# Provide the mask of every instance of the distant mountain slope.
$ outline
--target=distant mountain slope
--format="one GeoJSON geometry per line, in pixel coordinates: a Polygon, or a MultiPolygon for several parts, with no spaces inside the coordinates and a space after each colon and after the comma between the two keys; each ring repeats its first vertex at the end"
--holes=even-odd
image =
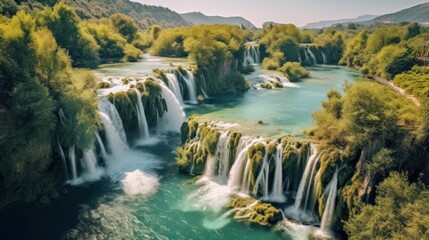
{"type": "MultiPolygon", "coordinates": [[[[131,17],[140,27],[144,28],[151,25],[156,24],[160,25],[164,28],[190,25],[179,14],[167,8],[140,4],[129,0],[63,0],[66,4],[74,8],[80,17],[85,19],[92,18],[98,18],[109,17],[116,13],[122,13],[131,17]]],[[[13,15],[20,9],[40,9],[46,6],[52,6],[60,0],[28,0],[24,1],[18,0],[0,0],[0,13],[9,16],[13,15]]]]}
{"type": "Polygon", "coordinates": [[[383,23],[390,23],[409,22],[413,22],[420,23],[425,25],[429,25],[429,1],[428,3],[424,3],[416,6],[399,11],[399,12],[383,15],[369,21],[364,22],[364,24],[383,23]]]}
{"type": "Polygon", "coordinates": [[[313,29],[318,29],[322,28],[327,27],[341,23],[358,22],[363,22],[371,20],[377,17],[377,15],[364,15],[356,18],[348,19],[329,20],[316,22],[307,24],[302,28],[313,29]]]}
{"type": "Polygon", "coordinates": [[[256,27],[249,21],[241,17],[231,17],[211,16],[207,16],[200,12],[192,12],[188,13],[181,14],[181,15],[185,20],[191,23],[196,25],[201,24],[205,24],[209,25],[214,24],[223,24],[236,25],[240,26],[242,25],[247,29],[256,29],[256,27]]]}

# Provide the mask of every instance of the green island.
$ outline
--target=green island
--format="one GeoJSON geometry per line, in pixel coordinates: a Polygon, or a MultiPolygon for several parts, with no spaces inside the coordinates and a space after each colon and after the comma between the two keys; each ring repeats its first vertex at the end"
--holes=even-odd
{"type": "Polygon", "coordinates": [[[5,0],[0,3],[0,239],[425,239],[429,234],[429,24],[429,2],[394,13],[370,18],[320,22],[301,27],[296,25],[267,22],[258,28],[244,18],[209,16],[199,13],[179,14],[168,8],[142,4],[137,1],[5,0]]]}

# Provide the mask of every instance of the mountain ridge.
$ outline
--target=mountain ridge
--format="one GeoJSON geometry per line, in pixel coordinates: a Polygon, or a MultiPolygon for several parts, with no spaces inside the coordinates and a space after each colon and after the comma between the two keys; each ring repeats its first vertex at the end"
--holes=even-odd
{"type": "Polygon", "coordinates": [[[379,16],[380,15],[365,14],[367,15],[362,15],[355,18],[342,19],[330,20],[324,20],[316,22],[309,23],[304,26],[303,28],[309,28],[318,29],[326,27],[329,27],[333,25],[340,24],[348,23],[353,22],[358,23],[368,21],[373,19],[379,16]]]}
{"type": "Polygon", "coordinates": [[[189,13],[184,13],[180,14],[185,20],[195,25],[202,24],[210,25],[217,24],[225,24],[241,26],[243,25],[246,29],[256,29],[256,26],[248,20],[242,17],[238,16],[225,17],[221,16],[209,16],[204,14],[200,12],[187,12],[189,13]]]}

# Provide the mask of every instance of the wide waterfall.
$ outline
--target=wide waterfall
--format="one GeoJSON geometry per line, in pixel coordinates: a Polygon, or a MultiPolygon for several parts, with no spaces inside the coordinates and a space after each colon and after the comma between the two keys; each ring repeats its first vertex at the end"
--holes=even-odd
{"type": "Polygon", "coordinates": [[[182,74],[181,71],[177,71],[177,72],[186,84],[188,93],[188,99],[189,103],[194,104],[198,104],[197,97],[197,89],[195,80],[194,76],[192,72],[187,70],[186,73],[187,74],[182,74]]]}
{"type": "Polygon", "coordinates": [[[283,189],[283,167],[282,163],[283,153],[283,146],[279,143],[276,148],[275,161],[275,171],[274,180],[272,188],[272,193],[270,199],[276,202],[284,202],[286,201],[286,197],[284,196],[283,189]]]}
{"type": "Polygon", "coordinates": [[[338,174],[338,170],[337,170],[334,175],[331,181],[328,185],[327,187],[328,197],[326,203],[326,204],[322,218],[321,225],[321,230],[326,233],[329,233],[332,227],[334,220],[335,202],[337,194],[338,174]]]}
{"type": "Polygon", "coordinates": [[[147,121],[146,117],[145,112],[142,101],[142,96],[139,90],[137,89],[135,89],[136,94],[137,98],[137,108],[136,106],[138,121],[139,129],[140,133],[140,137],[143,139],[147,139],[150,137],[148,124],[147,121]]]}

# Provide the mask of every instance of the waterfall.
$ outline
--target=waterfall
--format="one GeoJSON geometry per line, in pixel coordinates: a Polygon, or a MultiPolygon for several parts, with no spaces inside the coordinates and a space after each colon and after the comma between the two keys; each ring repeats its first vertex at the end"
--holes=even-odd
{"type": "Polygon", "coordinates": [[[327,186],[328,196],[324,212],[322,218],[321,226],[321,230],[326,233],[328,233],[331,229],[334,219],[335,203],[337,192],[338,175],[338,171],[337,169],[331,181],[327,186]]]}
{"type": "Polygon", "coordinates": [[[192,72],[191,72],[187,70],[187,76],[185,76],[179,71],[177,71],[183,79],[185,83],[187,86],[189,101],[192,104],[198,104],[197,100],[197,96],[195,79],[192,72]]]}
{"type": "Polygon", "coordinates": [[[100,110],[99,114],[104,126],[108,146],[115,159],[119,159],[121,154],[128,149],[128,144],[127,146],[125,134],[123,127],[122,122],[117,111],[113,104],[106,100],[102,100],[100,103],[100,110]]]}
{"type": "Polygon", "coordinates": [[[226,182],[229,168],[229,158],[228,141],[229,137],[227,131],[221,133],[217,143],[216,152],[214,156],[209,156],[207,160],[204,176],[211,180],[215,180],[222,184],[226,182]]]}
{"type": "Polygon", "coordinates": [[[76,159],[75,150],[75,146],[73,145],[74,146],[70,147],[69,152],[69,158],[70,164],[72,168],[72,180],[76,180],[77,178],[77,174],[76,159]]]}
{"type": "Polygon", "coordinates": [[[182,124],[185,120],[185,114],[183,108],[180,104],[180,103],[171,90],[163,84],[160,84],[162,91],[162,96],[166,102],[167,106],[167,112],[165,112],[161,120],[164,131],[179,132],[182,124]]]}
{"type": "Polygon", "coordinates": [[[305,169],[300,182],[296,196],[294,205],[289,209],[292,215],[296,215],[294,217],[308,221],[314,221],[315,219],[314,209],[316,201],[315,194],[316,185],[315,181],[316,175],[316,169],[321,155],[317,151],[317,146],[311,143],[311,155],[307,161],[305,169]]]}
{"type": "Polygon", "coordinates": [[[237,149],[238,153],[233,165],[230,170],[230,173],[227,185],[232,191],[240,191],[244,193],[248,193],[249,189],[243,189],[243,185],[245,186],[248,181],[249,175],[245,175],[245,168],[249,166],[250,162],[248,159],[248,151],[251,146],[256,143],[262,141],[259,138],[255,139],[247,136],[243,136],[240,140],[237,149]]]}
{"type": "Polygon", "coordinates": [[[316,58],[314,54],[309,47],[306,47],[306,50],[311,58],[312,63],[310,64],[317,64],[317,62],[316,58]]]}
{"type": "MultiPolygon", "coordinates": [[[[263,158],[262,166],[254,185],[253,194],[257,195],[260,184],[262,187],[262,195],[263,195],[262,199],[265,200],[269,200],[268,192],[269,190],[269,170],[270,162],[268,158],[268,153],[266,152],[263,158]]],[[[249,187],[250,182],[251,181],[247,180],[246,184],[246,189],[250,188],[249,187]]],[[[248,161],[248,164],[250,164],[250,161],[248,161]]]]}
{"type": "Polygon", "coordinates": [[[287,200],[286,199],[283,193],[283,169],[282,162],[283,148],[281,144],[281,143],[277,145],[275,159],[275,168],[273,184],[271,198],[272,201],[277,202],[284,202],[287,200]]]}
{"type": "Polygon", "coordinates": [[[168,81],[168,85],[169,89],[173,92],[181,105],[183,105],[183,99],[181,90],[180,85],[178,79],[176,75],[172,73],[168,73],[164,74],[166,75],[168,81]]]}
{"type": "Polygon", "coordinates": [[[97,158],[94,149],[94,145],[92,145],[92,147],[87,151],[83,153],[83,158],[84,164],[82,164],[89,175],[92,177],[96,176],[97,168],[97,158]]]}
{"type": "Polygon", "coordinates": [[[259,45],[253,42],[246,44],[246,50],[244,54],[244,58],[243,65],[245,68],[247,65],[260,64],[260,56],[259,45]]]}
{"type": "Polygon", "coordinates": [[[59,149],[60,155],[62,162],[62,164],[64,168],[64,172],[66,179],[69,179],[69,175],[68,170],[66,158],[62,147],[59,141],[58,135],[57,137],[57,144],[59,149]]]}
{"type": "Polygon", "coordinates": [[[201,80],[202,84],[201,82],[202,87],[201,85],[201,90],[203,94],[204,98],[208,98],[207,90],[207,86],[206,81],[204,74],[201,74],[201,80]]]}
{"type": "Polygon", "coordinates": [[[327,64],[328,62],[326,54],[322,51],[321,52],[323,60],[323,64],[327,64]]]}
{"type": "Polygon", "coordinates": [[[93,134],[95,134],[96,140],[100,148],[101,153],[104,160],[108,160],[108,157],[106,149],[102,140],[100,136],[98,131],[97,131],[93,134]]]}
{"type": "Polygon", "coordinates": [[[137,98],[137,108],[136,106],[137,111],[138,123],[139,125],[140,137],[144,139],[149,139],[150,136],[149,131],[147,120],[145,114],[145,112],[142,101],[142,97],[141,92],[137,89],[135,89],[136,94],[137,98]]]}

